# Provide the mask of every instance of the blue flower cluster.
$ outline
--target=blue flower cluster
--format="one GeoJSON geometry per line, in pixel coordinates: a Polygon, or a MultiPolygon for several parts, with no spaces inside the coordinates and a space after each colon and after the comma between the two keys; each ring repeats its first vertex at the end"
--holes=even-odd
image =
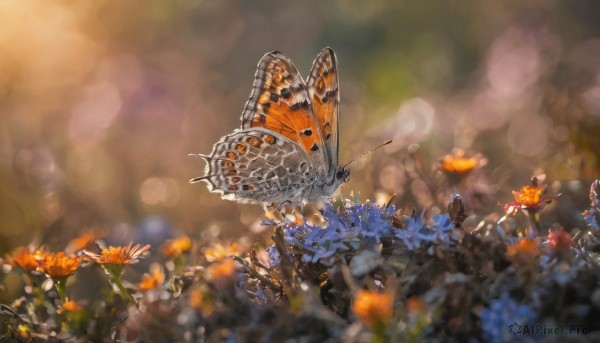
{"type": "Polygon", "coordinates": [[[529,306],[520,304],[513,299],[506,292],[501,294],[499,299],[492,300],[489,307],[481,311],[480,315],[482,328],[486,342],[530,341],[535,339],[524,328],[533,324],[536,318],[536,314],[529,306]]]}
{"type": "Polygon", "coordinates": [[[454,232],[454,225],[448,215],[444,214],[439,214],[437,215],[433,215],[430,223],[426,222],[422,216],[414,217],[405,216],[404,219],[403,228],[395,231],[395,236],[403,242],[409,250],[419,249],[423,244],[437,242],[451,243],[452,239],[456,241],[457,237],[453,237],[454,232]]]}
{"type": "MultiPolygon", "coordinates": [[[[402,218],[402,228],[393,227],[392,220],[395,214],[395,210],[393,206],[386,208],[370,203],[360,203],[356,202],[335,210],[332,204],[327,204],[322,215],[327,220],[327,227],[322,227],[305,223],[299,226],[289,223],[284,226],[286,245],[302,250],[302,261],[314,263],[319,262],[326,265],[333,264],[335,254],[351,251],[355,251],[379,245],[384,239],[400,241],[409,250],[414,250],[428,243],[439,242],[451,243],[454,226],[450,218],[446,215],[434,215],[429,221],[420,216],[402,218]]],[[[276,249],[268,249],[273,264],[277,263],[278,257],[274,253],[276,249]]]]}

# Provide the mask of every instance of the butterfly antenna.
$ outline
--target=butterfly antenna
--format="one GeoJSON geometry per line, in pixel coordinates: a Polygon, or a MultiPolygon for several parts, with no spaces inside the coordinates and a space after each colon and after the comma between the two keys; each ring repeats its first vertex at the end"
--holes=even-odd
{"type": "Polygon", "coordinates": [[[196,183],[206,179],[208,179],[213,176],[215,175],[205,175],[207,176],[197,177],[190,180],[189,179],[189,183],[196,183]]]}
{"type": "Polygon", "coordinates": [[[371,153],[380,148],[393,142],[393,140],[389,140],[372,149],[356,157],[344,165],[343,168],[345,168],[352,163],[361,158],[371,153]]]}
{"type": "Polygon", "coordinates": [[[203,158],[203,159],[208,161],[211,160],[211,157],[203,154],[188,154],[188,156],[193,157],[198,157],[203,158]]]}

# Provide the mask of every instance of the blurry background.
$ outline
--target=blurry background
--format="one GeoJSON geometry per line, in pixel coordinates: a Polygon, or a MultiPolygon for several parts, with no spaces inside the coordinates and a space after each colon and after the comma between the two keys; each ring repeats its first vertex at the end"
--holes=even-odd
{"type": "Polygon", "coordinates": [[[589,182],[597,176],[600,136],[600,2],[594,0],[532,1],[473,1],[309,0],[298,2],[222,0],[135,1],[0,1],[0,253],[34,239],[48,243],[63,242],[83,231],[98,227],[111,232],[114,240],[160,241],[175,232],[233,235],[257,224],[263,216],[261,207],[222,201],[202,184],[188,185],[189,179],[203,174],[204,162],[188,153],[209,153],[214,142],[240,125],[239,117],[249,95],[257,62],[264,53],[277,49],[288,54],[305,76],[316,54],[325,46],[332,47],[338,55],[341,87],[341,163],[392,137],[395,143],[354,164],[351,182],[342,189],[343,194],[360,193],[363,199],[397,192],[396,205],[409,208],[441,203],[435,196],[428,196],[424,181],[409,175],[405,159],[408,151],[417,152],[429,169],[439,157],[457,146],[481,152],[490,160],[483,170],[487,177],[473,180],[489,209],[501,211],[497,203],[513,200],[510,191],[528,183],[530,176],[545,174],[554,191],[572,190],[573,197],[585,199],[589,182]]]}

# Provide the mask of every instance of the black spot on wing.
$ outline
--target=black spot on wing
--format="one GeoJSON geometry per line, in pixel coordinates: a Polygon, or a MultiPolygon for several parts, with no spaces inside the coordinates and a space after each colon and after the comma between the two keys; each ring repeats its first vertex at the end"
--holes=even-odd
{"type": "Polygon", "coordinates": [[[280,93],[282,98],[286,99],[290,98],[292,94],[290,90],[287,88],[282,88],[280,93]]]}

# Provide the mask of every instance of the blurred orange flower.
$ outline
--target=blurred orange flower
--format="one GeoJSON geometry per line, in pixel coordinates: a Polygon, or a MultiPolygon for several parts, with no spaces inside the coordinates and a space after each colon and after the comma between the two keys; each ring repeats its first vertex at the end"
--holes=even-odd
{"type": "Polygon", "coordinates": [[[214,306],[211,300],[210,294],[199,289],[193,289],[189,294],[189,302],[192,308],[201,311],[204,316],[210,315],[214,310],[214,306]]]}
{"type": "Polygon", "coordinates": [[[157,264],[153,264],[151,267],[151,273],[143,275],[142,279],[138,285],[138,289],[142,292],[145,292],[152,289],[159,287],[163,283],[165,279],[165,275],[162,270],[161,266],[157,264]]]}
{"type": "Polygon", "coordinates": [[[359,290],[354,300],[353,306],[353,310],[356,315],[363,324],[369,327],[373,327],[377,325],[385,324],[391,317],[393,312],[393,295],[385,292],[375,292],[364,290],[359,290]]]}
{"type": "Polygon", "coordinates": [[[220,262],[214,264],[210,266],[207,270],[209,277],[214,281],[228,281],[233,279],[236,274],[236,270],[235,263],[232,258],[228,258],[220,262]]]}
{"type": "Polygon", "coordinates": [[[406,306],[407,310],[409,313],[413,313],[421,311],[423,308],[423,302],[420,298],[414,297],[412,297],[407,300],[406,306]]]}
{"type": "Polygon", "coordinates": [[[139,243],[134,246],[132,241],[127,247],[115,247],[111,246],[107,249],[103,249],[99,254],[84,250],[83,252],[85,261],[88,261],[103,265],[108,264],[128,264],[137,263],[139,258],[152,247],[149,245],[141,246],[139,243]]]}
{"type": "Polygon", "coordinates": [[[82,250],[89,246],[94,241],[102,236],[98,231],[91,231],[83,234],[73,239],[68,243],[66,249],[65,247],[65,251],[69,254],[74,254],[81,250],[82,250]]]}
{"type": "Polygon", "coordinates": [[[234,242],[235,243],[229,244],[225,244],[217,243],[211,246],[204,249],[204,254],[206,258],[209,262],[213,262],[222,260],[230,256],[234,255],[234,256],[239,254],[239,248],[238,244],[234,242]]]}
{"type": "Polygon", "coordinates": [[[17,265],[24,270],[29,272],[34,271],[38,268],[38,262],[35,258],[36,254],[32,249],[24,247],[19,247],[14,250],[11,254],[6,256],[7,261],[11,266],[17,265]]]}
{"type": "Polygon", "coordinates": [[[507,247],[506,255],[509,257],[517,257],[521,256],[528,259],[532,259],[536,257],[540,254],[540,250],[538,249],[538,245],[536,240],[528,238],[522,238],[518,242],[507,247]]]}
{"type": "Polygon", "coordinates": [[[61,308],[60,308],[56,311],[59,315],[60,314],[67,312],[78,312],[82,311],[83,308],[74,301],[67,298],[67,299],[63,304],[61,308]]]}
{"type": "Polygon", "coordinates": [[[441,158],[440,165],[440,169],[444,172],[448,174],[460,175],[460,176],[468,174],[476,168],[484,166],[487,162],[487,159],[480,154],[468,154],[464,149],[456,148],[449,154],[445,155],[441,158]]]}
{"type": "Polygon", "coordinates": [[[184,235],[171,240],[166,241],[164,245],[162,251],[166,256],[173,258],[179,255],[187,252],[191,250],[192,245],[192,241],[188,236],[184,235]]]}
{"type": "Polygon", "coordinates": [[[61,277],[67,277],[73,274],[78,268],[82,260],[82,257],[72,257],[68,256],[63,252],[53,253],[41,252],[39,256],[36,256],[36,258],[39,262],[39,269],[45,273],[49,276],[54,278],[61,277]]]}

